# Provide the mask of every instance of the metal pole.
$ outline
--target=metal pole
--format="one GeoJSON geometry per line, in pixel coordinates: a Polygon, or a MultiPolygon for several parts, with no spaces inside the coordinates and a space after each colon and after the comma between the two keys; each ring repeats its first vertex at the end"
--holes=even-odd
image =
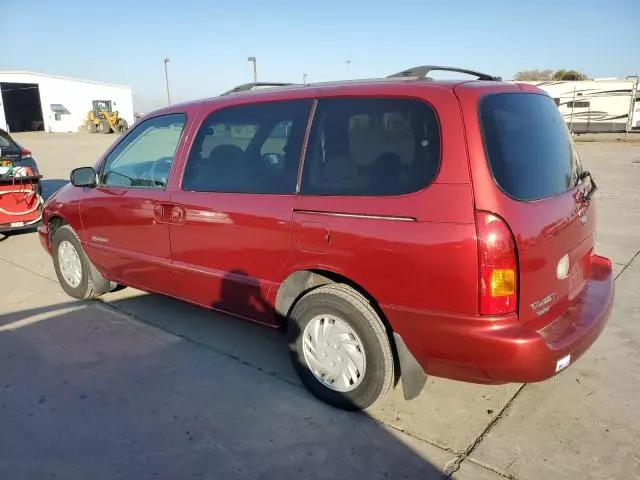
{"type": "Polygon", "coordinates": [[[170,92],[169,83],[168,72],[168,68],[169,58],[165,58],[164,61],[165,75],[167,98],[168,105],[171,105],[170,92]]]}
{"type": "Polygon", "coordinates": [[[257,83],[257,61],[256,57],[252,56],[247,58],[248,61],[253,63],[253,82],[256,83],[257,83]]]}
{"type": "Polygon", "coordinates": [[[350,59],[347,59],[345,62],[347,66],[347,77],[349,77],[350,73],[350,63],[351,63],[350,59]]]}
{"type": "Polygon", "coordinates": [[[306,84],[306,79],[308,75],[309,74],[304,73],[306,74],[303,74],[302,79],[303,77],[303,84],[306,84]]]}
{"type": "MultiPolygon", "coordinates": [[[[633,120],[635,108],[636,98],[638,94],[638,90],[640,78],[635,75],[635,82],[631,92],[631,96],[629,109],[627,122],[625,128],[625,132],[624,139],[626,142],[628,134],[631,129],[633,125],[633,120]]],[[[629,79],[634,77],[626,77],[629,79]]]]}
{"type": "Polygon", "coordinates": [[[574,87],[573,96],[572,105],[570,117],[570,122],[569,129],[572,136],[573,134],[572,125],[573,119],[574,109],[576,94],[576,89],[577,87],[574,83],[574,87]]]}

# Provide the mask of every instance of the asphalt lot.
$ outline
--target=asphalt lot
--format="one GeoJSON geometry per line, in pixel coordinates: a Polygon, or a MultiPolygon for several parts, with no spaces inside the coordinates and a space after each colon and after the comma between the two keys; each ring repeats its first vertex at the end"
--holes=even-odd
{"type": "MultiPolygon", "coordinates": [[[[64,294],[58,285],[50,259],[41,248],[34,232],[0,239],[0,479],[65,478],[286,478],[441,478],[450,471],[456,480],[516,478],[521,479],[640,479],[640,241],[640,144],[587,142],[577,145],[583,161],[598,182],[598,252],[615,261],[617,296],[613,317],[603,335],[581,360],[560,375],[544,383],[487,387],[431,378],[419,399],[405,403],[399,390],[369,414],[345,413],[319,403],[300,385],[276,333],[172,300],[129,289],[106,295],[100,301],[77,302],[64,294]]],[[[71,168],[91,164],[116,137],[84,134],[16,134],[16,138],[33,152],[46,179],[45,195],[65,183],[71,168]]]]}

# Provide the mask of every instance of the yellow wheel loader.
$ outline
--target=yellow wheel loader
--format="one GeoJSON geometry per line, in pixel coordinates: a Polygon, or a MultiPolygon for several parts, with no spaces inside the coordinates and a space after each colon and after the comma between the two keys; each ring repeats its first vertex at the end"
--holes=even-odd
{"type": "Polygon", "coordinates": [[[85,123],[86,128],[89,133],[99,133],[108,134],[113,132],[118,133],[123,133],[128,129],[128,125],[125,119],[119,117],[118,111],[112,111],[112,102],[107,100],[93,100],[93,109],[89,111],[85,123]]]}

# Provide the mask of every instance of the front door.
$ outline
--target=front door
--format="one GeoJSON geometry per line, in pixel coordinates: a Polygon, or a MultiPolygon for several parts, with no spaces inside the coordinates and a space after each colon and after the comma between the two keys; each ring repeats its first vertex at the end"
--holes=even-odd
{"type": "Polygon", "coordinates": [[[278,274],[291,252],[291,225],[302,141],[312,100],[294,100],[235,106],[208,112],[197,133],[186,164],[181,187],[171,193],[171,203],[180,210],[179,221],[169,224],[174,273],[178,295],[195,303],[263,323],[276,322],[272,306],[267,301],[269,290],[275,286],[278,274]]]}
{"type": "Polygon", "coordinates": [[[187,118],[182,114],[170,114],[149,118],[137,126],[104,158],[98,177],[98,186],[87,190],[87,196],[82,199],[80,206],[85,241],[88,255],[99,270],[110,279],[146,290],[161,293],[173,293],[173,280],[170,265],[171,261],[168,220],[170,207],[167,203],[169,195],[166,190],[167,182],[187,118]]]}

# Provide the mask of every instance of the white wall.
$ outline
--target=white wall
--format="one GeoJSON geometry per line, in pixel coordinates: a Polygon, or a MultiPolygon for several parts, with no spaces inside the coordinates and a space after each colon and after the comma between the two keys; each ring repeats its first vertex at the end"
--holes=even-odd
{"type": "Polygon", "coordinates": [[[8,127],[5,115],[4,108],[4,102],[2,98],[2,93],[0,90],[0,129],[3,129],[8,131],[8,127]]]}
{"type": "MultiPolygon", "coordinates": [[[[130,126],[134,123],[134,115],[132,93],[130,87],[111,85],[58,77],[53,77],[35,74],[15,72],[0,73],[0,82],[21,83],[38,83],[45,131],[50,132],[75,132],[82,128],[88,111],[92,109],[92,100],[111,100],[113,104],[113,109],[118,111],[121,117],[125,119],[130,126]],[[54,113],[51,109],[51,104],[61,104],[71,113],[62,116],[60,121],[56,121],[54,113]]],[[[7,122],[0,118],[0,127],[7,122]]]]}

